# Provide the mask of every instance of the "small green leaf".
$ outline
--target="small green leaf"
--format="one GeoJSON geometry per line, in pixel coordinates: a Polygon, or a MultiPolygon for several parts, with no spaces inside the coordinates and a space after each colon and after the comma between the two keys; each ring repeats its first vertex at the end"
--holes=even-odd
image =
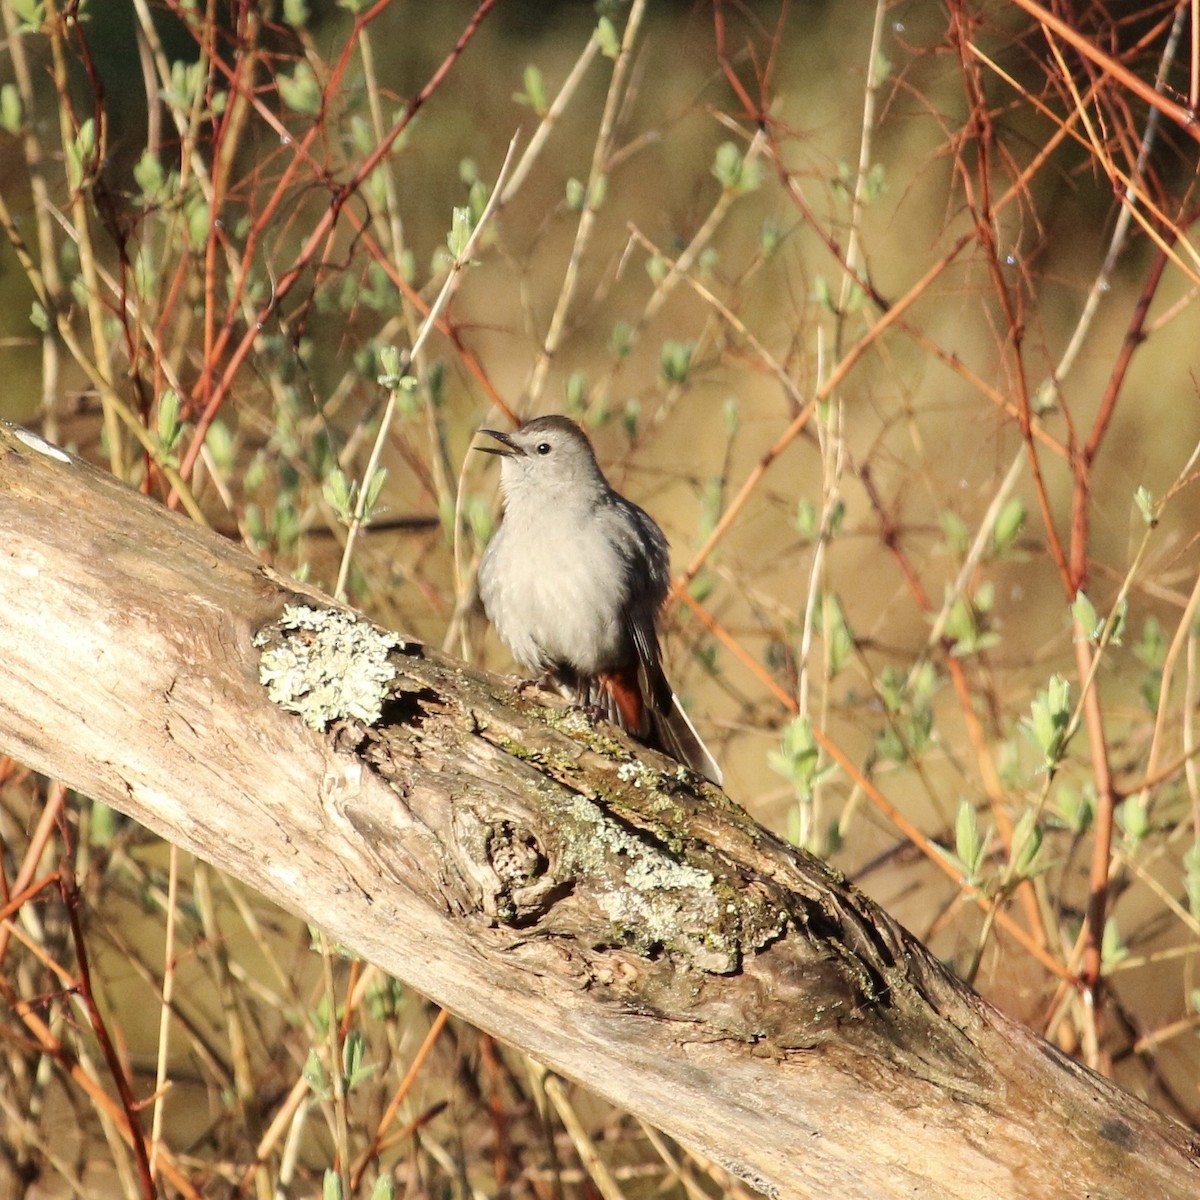
{"type": "Polygon", "coordinates": [[[1153,529],[1157,524],[1158,518],[1152,493],[1144,485],[1138,487],[1135,492],[1135,502],[1145,524],[1153,529]]]}
{"type": "Polygon", "coordinates": [[[884,51],[880,50],[876,55],[872,70],[872,86],[877,86],[889,77],[893,69],[893,65],[884,51]]]}
{"type": "Polygon", "coordinates": [[[320,114],[323,104],[322,91],[311,66],[306,61],[300,61],[296,66],[291,75],[281,74],[276,77],[276,86],[283,104],[292,111],[301,115],[316,116],[320,114]]]}
{"type": "Polygon", "coordinates": [[[183,427],[179,419],[181,402],[178,393],[173,389],[165,389],[159,401],[156,429],[159,446],[164,456],[169,458],[183,436],[183,427]]]}
{"type": "Polygon", "coordinates": [[[404,373],[405,366],[404,357],[398,347],[389,344],[378,347],[378,359],[379,373],[376,378],[379,384],[390,391],[398,388],[405,378],[404,373]]]}
{"type": "Polygon", "coordinates": [[[1128,797],[1117,807],[1115,814],[1118,824],[1133,847],[1137,846],[1151,832],[1151,822],[1142,795],[1128,797]]]}
{"type": "Polygon", "coordinates": [[[451,231],[447,236],[447,245],[455,261],[460,261],[465,252],[473,229],[473,222],[470,207],[453,207],[451,231]]]}
{"type": "Polygon", "coordinates": [[[162,96],[168,103],[180,108],[192,108],[201,97],[202,90],[206,85],[206,73],[204,64],[198,60],[193,62],[176,61],[171,64],[170,81],[162,96]]]}
{"type": "Polygon", "coordinates": [[[379,1065],[366,1062],[367,1046],[366,1041],[361,1031],[353,1030],[348,1035],[343,1045],[343,1074],[348,1092],[369,1078],[376,1070],[379,1065]]]}
{"type": "Polygon", "coordinates": [[[828,280],[822,275],[817,275],[814,281],[814,295],[817,303],[831,315],[837,315],[837,309],[828,280]]]}
{"type": "Polygon", "coordinates": [[[595,36],[599,45],[601,52],[605,57],[614,60],[618,57],[620,50],[620,42],[612,22],[607,16],[602,16],[599,21],[595,32],[595,36]]]}
{"type": "Polygon", "coordinates": [[[468,493],[463,499],[461,510],[462,516],[478,547],[484,547],[490,539],[494,528],[494,520],[490,503],[480,496],[468,493]]]}
{"type": "Polygon", "coordinates": [[[965,798],[960,801],[955,824],[955,854],[967,880],[972,883],[977,882],[986,851],[986,839],[980,835],[977,816],[974,805],[965,798]]]}
{"type": "Polygon", "coordinates": [[[74,138],[67,142],[64,147],[64,156],[69,184],[73,188],[79,188],[94,166],[96,147],[95,120],[89,117],[81,125],[74,138]]]}
{"type": "Polygon", "coordinates": [[[195,249],[203,247],[207,242],[211,226],[211,209],[201,194],[198,193],[190,197],[185,207],[185,214],[189,245],[195,249]]]}
{"type": "Polygon", "coordinates": [[[1094,644],[1099,638],[1103,630],[1103,622],[1098,616],[1096,609],[1085,593],[1080,591],[1076,596],[1071,608],[1072,619],[1080,626],[1083,633],[1083,639],[1094,644]]]}
{"type": "Polygon", "coordinates": [[[1192,916],[1200,921],[1200,839],[1197,839],[1183,857],[1183,863],[1185,874],[1184,883],[1189,902],[1189,909],[1192,916]]]}
{"type": "Polygon", "coordinates": [[[368,175],[363,185],[363,191],[372,207],[377,209],[382,207],[386,200],[388,179],[388,169],[382,164],[368,175]]]}
{"type": "Polygon", "coordinates": [[[329,1083],[328,1076],[316,1050],[310,1049],[303,1070],[303,1076],[314,1094],[323,1099],[329,1098],[329,1083]]]}
{"type": "Polygon", "coordinates": [[[252,546],[259,548],[265,547],[267,543],[267,537],[265,521],[260,506],[254,503],[250,503],[246,507],[244,515],[244,522],[248,539],[252,546]]]}
{"type": "Polygon", "coordinates": [[[893,665],[886,665],[878,677],[878,691],[887,711],[892,714],[900,713],[904,701],[906,690],[906,676],[903,670],[893,665]]]}
{"type": "Polygon", "coordinates": [[[843,838],[840,824],[838,819],[834,818],[828,822],[826,829],[826,838],[824,850],[824,856],[831,857],[839,852],[843,846],[843,838]]]}
{"type": "Polygon", "coordinates": [[[622,412],[622,422],[626,435],[631,442],[636,441],[638,434],[639,425],[641,414],[641,403],[635,396],[627,401],[622,412]]]}
{"type": "Polygon", "coordinates": [[[1152,615],[1147,617],[1143,625],[1141,638],[1133,650],[1136,657],[1147,667],[1156,670],[1163,667],[1168,649],[1168,641],[1157,618],[1152,615]]]}
{"type": "Polygon", "coordinates": [[[348,526],[353,519],[354,511],[355,489],[349,482],[341,469],[335,466],[325,479],[322,489],[323,497],[341,523],[348,526]]]}
{"type": "Polygon", "coordinates": [[[0,128],[13,135],[18,135],[21,131],[24,121],[24,115],[23,106],[18,88],[15,84],[9,82],[0,87],[0,128]]]}
{"type": "Polygon", "coordinates": [[[727,437],[733,437],[738,431],[740,427],[740,411],[738,398],[730,395],[724,402],[722,408],[722,419],[727,437]]]}
{"type": "Polygon", "coordinates": [[[1004,505],[997,518],[993,531],[993,548],[998,553],[1003,553],[1012,547],[1024,524],[1026,517],[1025,505],[1017,498],[1012,498],[1004,505]]]}
{"type": "Polygon", "coordinates": [[[20,19],[28,25],[35,28],[40,27],[44,19],[44,4],[36,0],[11,0],[13,10],[20,19]]]}
{"type": "MultiPolygon", "coordinates": [[[[711,572],[702,569],[694,578],[689,586],[688,593],[698,603],[704,603],[714,590],[715,586],[711,572]]],[[[699,650],[696,654],[699,658],[699,650]]]]}
{"type": "Polygon", "coordinates": [[[1128,950],[1124,945],[1121,938],[1118,925],[1114,918],[1109,917],[1105,924],[1101,947],[1101,960],[1104,968],[1110,968],[1118,964],[1128,956],[1128,950]]]}
{"type": "Polygon", "coordinates": [[[844,611],[837,597],[831,594],[824,597],[821,607],[819,629],[827,645],[828,667],[831,677],[836,677],[852,658],[856,645],[856,641],[846,619],[844,611]]]}
{"type": "Polygon", "coordinates": [[[386,468],[376,468],[366,487],[364,507],[364,518],[368,521],[379,513],[378,500],[387,478],[388,472],[386,468]]]}
{"type": "Polygon", "coordinates": [[[887,192],[886,169],[883,163],[876,163],[869,167],[864,184],[863,195],[866,203],[872,203],[887,192]]]}
{"type": "Polygon", "coordinates": [[[349,118],[347,127],[349,133],[350,143],[359,155],[366,156],[374,146],[374,134],[368,119],[356,113],[349,118]]]}
{"type": "Polygon", "coordinates": [[[844,302],[843,311],[850,314],[858,312],[862,309],[865,299],[865,294],[860,285],[856,283],[851,283],[844,302]]]}
{"type": "Polygon", "coordinates": [[[721,186],[728,192],[736,192],[740,197],[750,192],[756,192],[762,183],[762,169],[756,160],[748,162],[735,142],[722,142],[716,149],[716,157],[713,163],[713,173],[721,186]]]}
{"type": "Polygon", "coordinates": [[[235,458],[234,438],[228,426],[218,418],[213,420],[205,436],[205,445],[212,460],[213,465],[220,474],[226,476],[233,470],[235,458]]]}
{"type": "Polygon", "coordinates": [[[89,117],[82,122],[75,139],[76,145],[82,158],[87,161],[94,159],[96,151],[96,126],[94,118],[89,117]]]}
{"type": "Polygon", "coordinates": [[[539,68],[532,64],[525,67],[523,78],[524,92],[514,97],[518,103],[526,104],[540,117],[546,116],[549,106],[547,99],[543,76],[539,68]]]}
{"type": "Polygon", "coordinates": [[[1024,730],[1042,753],[1044,768],[1053,773],[1061,763],[1066,750],[1066,735],[1071,716],[1070,685],[1062,676],[1054,675],[1045,691],[1039,691],[1031,706],[1031,716],[1022,722],[1024,730]]]}
{"type": "Polygon", "coordinates": [[[107,805],[98,801],[93,801],[88,826],[88,835],[90,844],[99,847],[106,847],[111,845],[116,830],[117,824],[115,811],[107,805]]]}
{"type": "Polygon", "coordinates": [[[686,382],[695,348],[695,343],[688,341],[676,341],[668,340],[663,343],[660,354],[660,369],[663,380],[670,385],[686,382]]]}
{"type": "Polygon", "coordinates": [[[373,1186],[370,1200],[395,1200],[396,1193],[394,1180],[390,1174],[384,1174],[379,1177],[373,1186]]]}
{"type": "Polygon", "coordinates": [[[1121,646],[1126,628],[1128,615],[1128,596],[1123,596],[1109,618],[1107,636],[1108,644],[1115,646],[1121,646]]]}
{"type": "Polygon", "coordinates": [[[894,727],[890,725],[883,728],[877,736],[875,744],[875,751],[880,760],[900,764],[907,762],[909,757],[908,750],[900,735],[894,727]]]}
{"type": "Polygon", "coordinates": [[[735,190],[740,183],[742,167],[742,156],[737,145],[730,140],[719,145],[711,172],[726,190],[735,190]]]}
{"type": "Polygon", "coordinates": [[[934,725],[934,714],[932,708],[927,704],[914,702],[913,711],[906,730],[910,750],[915,754],[921,753],[931,744],[934,725]]]}
{"type": "Polygon", "coordinates": [[[388,1020],[398,1015],[404,1000],[404,986],[392,976],[377,977],[376,981],[369,986],[366,997],[366,1004],[369,1015],[376,1020],[388,1020]]]}
{"type": "Polygon", "coordinates": [[[1010,859],[1013,874],[1017,879],[1029,878],[1042,845],[1043,835],[1036,819],[1037,815],[1035,809],[1029,809],[1022,816],[1014,830],[1012,838],[1010,859]]]}
{"type": "Polygon", "coordinates": [[[477,180],[470,186],[469,195],[469,207],[471,215],[471,224],[473,229],[479,222],[485,209],[489,195],[488,185],[482,180],[477,180]]]}
{"type": "Polygon", "coordinates": [[[626,321],[617,321],[614,325],[610,341],[610,346],[614,354],[620,358],[625,358],[631,353],[633,345],[634,335],[633,327],[626,321]]]}
{"type": "Polygon", "coordinates": [[[143,152],[133,170],[134,178],[142,194],[143,203],[150,205],[161,203],[166,197],[166,174],[157,154],[148,149],[143,152]]]}
{"type": "Polygon", "coordinates": [[[768,217],[763,220],[760,230],[759,239],[760,252],[765,260],[772,258],[777,251],[783,240],[784,232],[778,220],[772,217],[768,217]]]}
{"type": "Polygon", "coordinates": [[[780,750],[768,752],[768,764],[774,771],[790,781],[798,799],[803,801],[809,798],[818,784],[833,773],[833,767],[820,768],[819,763],[819,751],[812,730],[811,720],[806,717],[796,717],[785,729],[780,750]]]}
{"type": "Polygon", "coordinates": [[[723,489],[722,480],[718,477],[709,477],[704,483],[698,525],[698,533],[701,540],[706,540],[715,528],[723,507],[723,489]]]}
{"type": "Polygon", "coordinates": [[[957,644],[966,643],[973,640],[975,633],[975,626],[970,606],[964,598],[960,596],[953,603],[948,613],[944,628],[947,636],[953,642],[957,644]]]}
{"type": "Polygon", "coordinates": [[[1057,811],[1067,828],[1072,834],[1080,835],[1086,832],[1091,826],[1094,813],[1094,805],[1089,791],[1077,792],[1071,788],[1063,786],[1058,789],[1056,796],[1057,811]]]}
{"type": "Polygon", "coordinates": [[[963,519],[951,510],[944,510],[940,517],[940,524],[948,547],[957,556],[963,556],[967,553],[970,543],[970,536],[969,531],[963,519]]]}
{"type": "Polygon", "coordinates": [[[284,0],[283,9],[283,18],[286,24],[297,30],[305,29],[308,25],[310,14],[306,0],[284,0]]]}
{"type": "Polygon", "coordinates": [[[357,1030],[353,1030],[347,1035],[342,1048],[342,1057],[343,1075],[348,1079],[361,1067],[366,1053],[366,1045],[362,1033],[357,1030]]]}
{"type": "Polygon", "coordinates": [[[587,373],[582,369],[575,369],[567,379],[565,390],[565,406],[568,413],[577,417],[583,413],[587,402],[587,373]]]}

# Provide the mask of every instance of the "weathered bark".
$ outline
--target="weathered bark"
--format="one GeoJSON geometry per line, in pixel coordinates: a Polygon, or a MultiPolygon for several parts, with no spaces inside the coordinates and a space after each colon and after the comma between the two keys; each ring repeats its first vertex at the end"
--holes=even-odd
{"type": "Polygon", "coordinates": [[[291,604],[332,602],[265,569],[243,550],[169,513],[77,460],[61,461],[0,424],[0,750],[111,804],[314,923],[424,994],[688,1143],[768,1194],[784,1197],[1186,1197],[1200,1194],[1200,1140],[1064,1057],[951,978],[919,943],[824,864],[777,841],[716,790],[539,697],[410,642],[389,653],[394,674],[380,723],[342,720],[322,734],[267,700],[253,639],[291,604]]]}

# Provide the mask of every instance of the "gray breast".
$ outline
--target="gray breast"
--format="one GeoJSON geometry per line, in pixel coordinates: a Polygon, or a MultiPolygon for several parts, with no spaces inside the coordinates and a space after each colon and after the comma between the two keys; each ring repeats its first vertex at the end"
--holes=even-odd
{"type": "Polygon", "coordinates": [[[541,512],[536,522],[526,520],[520,508],[510,507],[481,564],[479,582],[481,598],[489,617],[518,662],[525,670],[542,671],[565,666],[582,675],[593,675],[628,662],[631,653],[622,616],[629,597],[628,564],[593,513],[585,520],[578,513],[541,512]]]}

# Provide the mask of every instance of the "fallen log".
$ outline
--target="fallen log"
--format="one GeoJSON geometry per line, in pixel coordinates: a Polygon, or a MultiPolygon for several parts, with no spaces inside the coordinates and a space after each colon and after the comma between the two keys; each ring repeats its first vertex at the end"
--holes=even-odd
{"type": "Polygon", "coordinates": [[[106,803],[255,888],[438,1003],[680,1139],[769,1196],[892,1198],[1192,1197],[1200,1194],[1200,1138],[1074,1063],[960,984],[909,934],[826,865],[771,836],[721,793],[672,763],[536,693],[375,628],[314,590],[277,575],[244,551],[30,435],[0,422],[0,750],[106,803]]]}

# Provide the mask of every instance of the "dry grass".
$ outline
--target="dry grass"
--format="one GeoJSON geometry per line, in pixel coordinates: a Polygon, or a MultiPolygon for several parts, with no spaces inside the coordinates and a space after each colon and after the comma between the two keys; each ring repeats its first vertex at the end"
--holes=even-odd
{"type": "MultiPolygon", "coordinates": [[[[518,414],[567,410],[589,425],[613,482],[657,514],[673,540],[678,587],[666,624],[675,679],[721,757],[735,799],[851,873],[988,996],[1082,1059],[1189,1124],[1200,1122],[1200,805],[1195,718],[1200,687],[1196,341],[1200,2],[1039,6],[1031,0],[860,5],[601,6],[605,18],[567,6],[527,23],[511,4],[351,4],[267,22],[252,5],[204,11],[136,0],[129,28],[51,1],[3,0],[3,224],[25,291],[7,301],[6,404],[139,487],[244,541],[280,569],[310,575],[389,623],[501,668],[506,662],[472,610],[474,568],[495,518],[494,477],[467,452],[473,429],[518,414]]],[[[717,1169],[558,1081],[102,807],[1,759],[0,991],[7,1005],[0,1048],[0,1195],[151,1195],[326,1195],[715,1196],[739,1192],[717,1169]]]]}

